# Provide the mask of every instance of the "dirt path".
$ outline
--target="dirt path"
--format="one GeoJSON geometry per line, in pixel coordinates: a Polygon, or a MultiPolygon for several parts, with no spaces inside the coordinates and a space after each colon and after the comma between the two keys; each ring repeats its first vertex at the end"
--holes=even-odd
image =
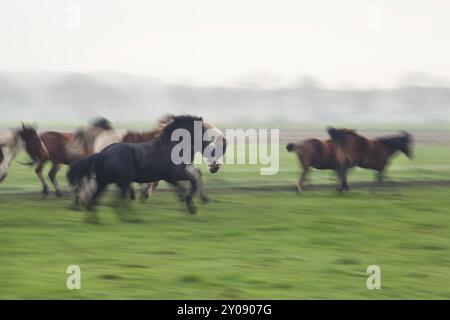
{"type": "MultiPolygon", "coordinates": [[[[297,192],[296,186],[291,184],[272,184],[274,185],[265,184],[263,185],[250,185],[230,186],[222,187],[212,186],[207,188],[206,191],[212,193],[225,191],[229,193],[245,191],[258,192],[297,192]]],[[[412,188],[443,187],[450,187],[450,180],[409,180],[411,181],[386,182],[384,186],[380,188],[376,188],[377,191],[381,191],[388,192],[396,189],[405,188],[412,188]]],[[[27,191],[26,192],[12,191],[0,192],[0,200],[17,196],[21,198],[37,199],[42,197],[38,189],[37,191],[27,191]]],[[[336,184],[318,184],[314,185],[309,185],[305,186],[304,192],[313,191],[332,191],[336,190],[336,184]]],[[[355,182],[350,185],[350,191],[365,191],[370,190],[373,185],[372,183],[364,182],[355,182]]],[[[174,192],[168,188],[161,188],[156,191],[155,195],[160,192],[174,192]]],[[[46,199],[53,199],[55,198],[52,194],[46,199]]],[[[63,197],[70,197],[67,193],[63,197]]]]}

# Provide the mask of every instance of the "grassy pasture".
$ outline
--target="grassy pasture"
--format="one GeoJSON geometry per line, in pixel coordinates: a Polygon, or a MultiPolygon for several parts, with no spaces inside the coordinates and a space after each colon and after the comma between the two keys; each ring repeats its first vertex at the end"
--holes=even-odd
{"type": "MultiPolygon", "coordinates": [[[[366,170],[353,170],[349,178],[350,183],[360,182],[347,194],[337,194],[334,190],[335,176],[330,172],[314,171],[311,176],[312,187],[302,195],[295,194],[293,187],[299,172],[296,158],[280,145],[280,172],[273,176],[260,176],[258,165],[225,165],[217,175],[204,173],[211,202],[203,206],[197,199],[198,215],[189,215],[165,185],[146,203],[134,202],[118,209],[113,189],[102,200],[98,211],[101,225],[84,224],[84,212],[70,210],[70,197],[41,199],[39,182],[33,171],[14,162],[9,175],[0,187],[0,298],[111,299],[115,298],[160,299],[171,298],[194,299],[263,298],[286,299],[319,298],[329,299],[360,298],[365,299],[450,298],[450,175],[450,149],[446,145],[416,145],[414,162],[400,155],[389,168],[389,179],[397,181],[397,186],[371,192],[368,188],[374,174],[366,170]],[[68,265],[80,265],[82,274],[81,290],[67,290],[65,285],[68,265]],[[380,265],[382,274],[382,290],[368,290],[366,286],[368,265],[380,265]],[[142,223],[125,223],[118,219],[117,210],[140,217],[142,223]]],[[[58,179],[64,182],[64,171],[58,179]]]]}

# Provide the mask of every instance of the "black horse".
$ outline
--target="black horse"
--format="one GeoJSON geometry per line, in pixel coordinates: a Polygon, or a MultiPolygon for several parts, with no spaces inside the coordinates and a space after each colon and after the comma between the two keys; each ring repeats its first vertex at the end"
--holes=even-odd
{"type": "Polygon", "coordinates": [[[209,171],[213,173],[217,172],[220,167],[219,159],[226,150],[226,141],[221,132],[216,128],[203,121],[201,117],[186,115],[180,116],[171,116],[158,138],[145,143],[118,143],[110,145],[101,152],[87,157],[72,164],[67,174],[69,182],[73,187],[77,187],[84,178],[95,176],[97,187],[93,195],[87,203],[87,208],[93,208],[97,199],[109,184],[114,183],[119,187],[123,198],[132,191],[130,187],[132,182],[147,183],[164,180],[176,187],[180,196],[185,202],[190,213],[195,213],[196,209],[193,203],[193,197],[199,190],[202,202],[207,202],[208,198],[204,195],[201,171],[192,165],[193,158],[196,152],[203,152],[206,148],[213,149],[212,156],[208,157],[209,171]],[[177,138],[177,133],[173,133],[178,129],[182,129],[189,134],[190,141],[183,141],[191,150],[178,149],[181,143],[177,138]],[[188,161],[173,161],[174,147],[182,157],[184,152],[191,152],[188,161]],[[182,187],[178,182],[186,179],[192,185],[186,196],[182,187]],[[201,135],[200,139],[201,143],[196,143],[194,132],[201,135]],[[214,137],[208,141],[203,137],[210,137],[209,130],[213,132],[214,137]],[[201,128],[201,132],[195,131],[194,127],[201,128]]]}

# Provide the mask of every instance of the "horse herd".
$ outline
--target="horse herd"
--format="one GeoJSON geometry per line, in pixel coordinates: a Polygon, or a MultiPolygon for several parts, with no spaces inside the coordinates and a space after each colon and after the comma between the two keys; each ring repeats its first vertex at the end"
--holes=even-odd
{"type": "Polygon", "coordinates": [[[330,137],[328,140],[309,139],[296,143],[287,143],[287,150],[290,152],[296,152],[303,170],[297,184],[297,189],[301,192],[304,187],[305,179],[311,167],[318,169],[330,169],[336,171],[338,175],[340,183],[338,189],[341,191],[349,190],[347,179],[347,170],[356,166],[362,168],[375,170],[377,174],[378,185],[382,184],[386,166],[387,166],[391,157],[397,152],[401,152],[409,158],[413,155],[411,147],[412,141],[412,137],[408,132],[404,131],[397,135],[381,137],[371,140],[358,134],[355,130],[343,129],[337,129],[330,127],[327,131],[330,137]]]}
{"type": "MultiPolygon", "coordinates": [[[[35,171],[42,185],[42,194],[46,197],[49,193],[49,188],[43,176],[43,167],[48,162],[52,163],[48,175],[58,198],[63,194],[56,177],[62,165],[70,165],[67,173],[70,189],[75,195],[74,206],[85,206],[92,213],[96,203],[109,184],[115,184],[120,188],[121,198],[129,197],[135,199],[135,192],[132,186],[133,182],[141,184],[141,198],[148,198],[156,188],[160,180],[164,180],[174,187],[180,199],[185,202],[189,213],[197,212],[192,199],[198,192],[202,202],[209,202],[203,187],[202,172],[192,165],[195,153],[200,152],[205,156],[205,150],[213,150],[206,159],[210,173],[217,173],[221,165],[220,157],[226,152],[227,142],[222,132],[199,117],[188,115],[168,115],[161,119],[158,128],[145,132],[115,130],[109,121],[103,118],[96,119],[89,127],[80,129],[73,133],[49,131],[38,134],[34,127],[23,124],[20,129],[7,131],[0,138],[0,182],[6,177],[10,163],[23,148],[32,160],[23,164],[35,167],[35,171]],[[187,131],[190,138],[190,162],[174,162],[172,156],[177,143],[171,136],[179,129],[187,131]],[[200,123],[202,137],[207,136],[200,145],[194,141],[196,123],[200,123]],[[185,190],[181,181],[190,181],[190,190],[185,190]]],[[[306,177],[311,168],[335,170],[339,178],[339,191],[348,190],[347,170],[355,166],[372,169],[378,172],[378,183],[382,183],[385,168],[393,154],[400,151],[408,157],[412,156],[411,148],[412,136],[406,132],[396,135],[370,140],[358,134],[355,130],[329,128],[327,132],[331,138],[327,140],[309,139],[294,143],[287,143],[287,151],[296,153],[303,170],[297,185],[299,192],[303,190],[306,177]]]]}

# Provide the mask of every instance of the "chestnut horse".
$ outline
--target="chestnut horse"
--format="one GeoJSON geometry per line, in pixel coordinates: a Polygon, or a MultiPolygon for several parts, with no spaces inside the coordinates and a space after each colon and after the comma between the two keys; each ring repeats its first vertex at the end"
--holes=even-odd
{"type": "Polygon", "coordinates": [[[33,161],[27,165],[36,165],[35,171],[43,187],[42,193],[46,197],[49,193],[49,188],[44,178],[42,173],[44,165],[49,161],[53,164],[48,174],[49,178],[55,189],[55,194],[58,198],[63,194],[55,177],[60,169],[62,164],[68,165],[75,161],[93,153],[93,147],[95,139],[101,132],[112,129],[110,122],[103,118],[98,118],[92,123],[90,128],[79,130],[75,133],[48,131],[44,132],[39,135],[40,139],[47,151],[45,156],[36,153],[32,150],[26,150],[33,161]]]}
{"type": "Polygon", "coordinates": [[[311,167],[317,169],[330,169],[339,172],[340,165],[336,153],[335,147],[331,139],[321,140],[312,138],[295,143],[288,143],[286,147],[289,152],[295,152],[303,169],[303,170],[297,183],[298,192],[303,192],[305,179],[311,167]]]}
{"type": "Polygon", "coordinates": [[[340,184],[339,191],[348,190],[347,177],[347,172],[349,168],[356,166],[377,171],[377,179],[379,184],[382,184],[386,166],[388,165],[391,158],[396,152],[401,152],[411,160],[412,154],[411,146],[412,140],[412,136],[408,133],[404,131],[397,135],[381,137],[370,140],[356,133],[356,130],[342,129],[337,129],[330,127],[328,132],[335,146],[337,158],[339,162],[339,170],[340,184]]]}

